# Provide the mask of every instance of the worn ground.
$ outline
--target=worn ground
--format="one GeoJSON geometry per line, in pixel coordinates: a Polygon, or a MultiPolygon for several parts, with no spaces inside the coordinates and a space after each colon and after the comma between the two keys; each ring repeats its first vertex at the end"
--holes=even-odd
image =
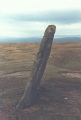
{"type": "Polygon", "coordinates": [[[38,97],[35,104],[29,108],[23,109],[25,110],[18,111],[14,108],[23,94],[25,86],[29,77],[30,71],[39,47],[39,43],[28,43],[22,44],[24,43],[18,44],[0,44],[0,120],[81,120],[81,43],[76,43],[67,42],[63,43],[53,43],[51,54],[49,58],[47,66],[38,92],[38,97]]]}

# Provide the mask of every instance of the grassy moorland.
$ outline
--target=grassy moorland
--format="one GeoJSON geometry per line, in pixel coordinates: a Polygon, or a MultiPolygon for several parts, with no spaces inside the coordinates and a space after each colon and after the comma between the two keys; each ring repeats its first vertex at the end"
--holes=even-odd
{"type": "Polygon", "coordinates": [[[80,120],[81,118],[81,43],[75,42],[65,42],[63,43],[53,43],[52,49],[51,52],[46,69],[43,76],[40,87],[39,91],[39,95],[37,99],[37,103],[31,107],[20,111],[16,111],[15,108],[16,105],[23,94],[25,86],[29,77],[30,72],[37,53],[39,48],[40,43],[27,43],[7,44],[0,44],[0,120],[80,120]]]}

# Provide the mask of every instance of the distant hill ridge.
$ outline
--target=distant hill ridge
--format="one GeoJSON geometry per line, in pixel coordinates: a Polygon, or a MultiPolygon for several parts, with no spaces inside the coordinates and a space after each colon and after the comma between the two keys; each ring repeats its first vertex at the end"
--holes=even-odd
{"type": "MultiPolygon", "coordinates": [[[[16,38],[6,37],[8,38],[4,37],[6,38],[0,38],[0,43],[16,43],[21,42],[19,43],[26,42],[41,42],[42,38],[43,37],[34,37],[20,38],[16,38]]],[[[78,36],[74,35],[76,36],[68,36],[64,35],[66,36],[62,36],[58,35],[60,36],[55,36],[54,41],[55,42],[69,42],[67,41],[72,42],[81,42],[81,36],[80,35],[78,36]]]]}

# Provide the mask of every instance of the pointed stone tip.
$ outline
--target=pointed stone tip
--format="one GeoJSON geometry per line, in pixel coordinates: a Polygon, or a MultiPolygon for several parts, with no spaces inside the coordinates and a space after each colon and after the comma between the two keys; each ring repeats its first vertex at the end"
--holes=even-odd
{"type": "Polygon", "coordinates": [[[54,25],[48,25],[48,27],[51,27],[55,29],[57,27],[54,25]]]}
{"type": "Polygon", "coordinates": [[[50,32],[55,33],[56,30],[56,26],[54,25],[49,25],[46,30],[45,32],[50,33],[50,32]]]}

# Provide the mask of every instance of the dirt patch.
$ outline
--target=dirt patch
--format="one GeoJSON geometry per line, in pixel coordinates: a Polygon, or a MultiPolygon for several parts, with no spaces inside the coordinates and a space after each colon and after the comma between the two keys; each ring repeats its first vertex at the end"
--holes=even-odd
{"type": "Polygon", "coordinates": [[[76,77],[80,79],[81,79],[81,73],[75,72],[73,73],[60,73],[64,76],[69,77],[76,77]]]}
{"type": "Polygon", "coordinates": [[[30,72],[31,71],[23,71],[21,72],[17,72],[8,74],[4,74],[2,73],[1,72],[0,77],[4,78],[2,77],[14,77],[12,76],[16,77],[14,76],[19,77],[23,77],[21,78],[29,76],[30,72]]]}

